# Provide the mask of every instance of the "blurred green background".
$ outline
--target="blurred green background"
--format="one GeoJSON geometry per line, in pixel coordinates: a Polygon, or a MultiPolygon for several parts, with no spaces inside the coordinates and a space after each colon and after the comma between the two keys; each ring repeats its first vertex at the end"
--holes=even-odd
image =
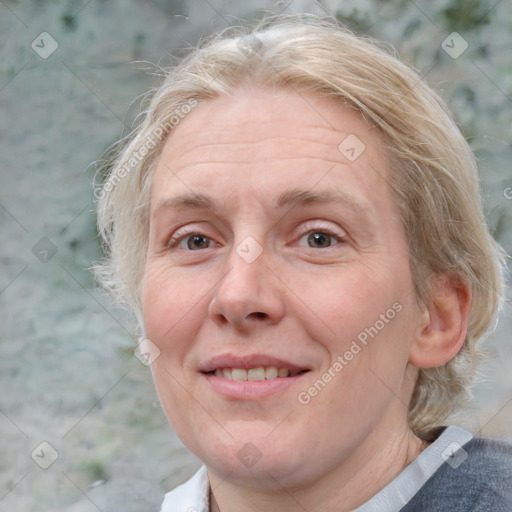
{"type": "MultiPolygon", "coordinates": [[[[480,163],[486,216],[494,234],[510,255],[512,248],[512,3],[508,0],[399,0],[301,1],[143,0],[18,1],[4,0],[0,2],[0,228],[2,232],[0,290],[0,511],[37,511],[61,509],[86,498],[83,493],[95,482],[109,481],[131,486],[149,482],[157,504],[163,493],[189,477],[200,463],[184,449],[167,424],[152,385],[150,371],[132,355],[136,343],[126,314],[109,307],[107,298],[95,288],[88,268],[100,253],[96,232],[92,187],[95,161],[101,160],[109,146],[128,133],[138,111],[141,95],[160,82],[151,64],[168,67],[202,36],[243,19],[258,19],[264,11],[333,13],[355,31],[394,44],[402,59],[416,67],[452,108],[480,163]],[[57,450],[59,458],[46,471],[36,464],[30,454],[45,440],[57,450]],[[455,31],[469,44],[467,50],[455,59],[446,53],[441,43],[455,31]]],[[[512,321],[508,302],[487,344],[493,359],[482,367],[482,381],[475,390],[475,410],[453,420],[479,434],[512,439],[512,321]]]]}

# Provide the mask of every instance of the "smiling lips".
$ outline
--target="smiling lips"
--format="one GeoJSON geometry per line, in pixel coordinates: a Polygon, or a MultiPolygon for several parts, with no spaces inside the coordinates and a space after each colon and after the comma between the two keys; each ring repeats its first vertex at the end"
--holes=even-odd
{"type": "Polygon", "coordinates": [[[303,371],[291,371],[287,368],[280,368],[273,366],[268,367],[259,367],[247,369],[243,368],[217,368],[213,374],[218,377],[222,377],[229,380],[238,381],[257,381],[268,380],[278,378],[284,378],[297,375],[303,371]]]}
{"type": "Polygon", "coordinates": [[[280,359],[266,355],[259,354],[243,357],[227,354],[214,357],[205,363],[199,370],[212,390],[217,394],[229,400],[241,401],[260,400],[283,392],[295,385],[311,369],[280,359]]]}
{"type": "Polygon", "coordinates": [[[265,355],[255,355],[244,357],[235,356],[230,354],[226,354],[212,358],[200,369],[200,372],[233,381],[263,381],[290,377],[294,377],[302,373],[309,371],[309,368],[302,367],[286,361],[265,355]]]}

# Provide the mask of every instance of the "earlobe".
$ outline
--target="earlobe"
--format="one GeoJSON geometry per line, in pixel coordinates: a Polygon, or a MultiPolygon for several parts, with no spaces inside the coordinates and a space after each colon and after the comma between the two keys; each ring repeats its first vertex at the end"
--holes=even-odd
{"type": "Polygon", "coordinates": [[[467,334],[468,318],[471,301],[471,291],[467,283],[460,279],[443,275],[439,275],[434,278],[431,284],[431,292],[429,302],[420,316],[417,333],[411,346],[409,362],[420,368],[431,368],[443,365],[452,359],[460,350],[465,340],[467,334]]]}

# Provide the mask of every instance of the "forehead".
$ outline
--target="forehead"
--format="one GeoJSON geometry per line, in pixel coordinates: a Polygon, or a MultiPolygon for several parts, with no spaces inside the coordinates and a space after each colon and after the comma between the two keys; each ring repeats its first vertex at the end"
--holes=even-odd
{"type": "MultiPolygon", "coordinates": [[[[370,143],[370,153],[383,148],[378,131],[367,124],[356,110],[345,105],[338,99],[312,92],[297,92],[287,89],[272,91],[253,89],[238,89],[231,95],[225,95],[199,104],[175,129],[166,142],[166,148],[172,148],[173,156],[182,158],[195,157],[198,150],[205,146],[244,144],[254,146],[264,139],[277,138],[286,138],[298,148],[298,156],[311,156],[311,150],[319,151],[319,156],[336,156],[336,161],[341,160],[338,147],[344,136],[351,134],[370,143]],[[315,144],[315,147],[305,147],[300,141],[315,144]]],[[[250,161],[251,153],[246,151],[246,158],[241,161],[250,161]]],[[[207,147],[208,152],[215,152],[216,147],[207,147]]]]}
{"type": "MultiPolygon", "coordinates": [[[[353,195],[366,196],[375,192],[375,187],[387,187],[387,153],[378,131],[366,123],[358,112],[342,104],[339,100],[312,92],[297,93],[286,89],[271,92],[254,89],[245,89],[201,103],[183,119],[165,143],[153,180],[151,207],[153,211],[163,197],[183,192],[229,196],[234,201],[239,200],[244,190],[251,191],[251,196],[276,194],[269,198],[269,206],[275,203],[278,196],[286,189],[334,189],[353,195]]],[[[381,201],[387,195],[381,194],[381,201]]]]}

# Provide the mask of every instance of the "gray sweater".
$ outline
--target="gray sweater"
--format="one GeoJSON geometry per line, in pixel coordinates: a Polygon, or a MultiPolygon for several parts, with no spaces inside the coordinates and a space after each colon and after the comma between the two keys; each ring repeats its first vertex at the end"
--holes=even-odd
{"type": "Polygon", "coordinates": [[[473,438],[463,446],[468,458],[459,465],[455,464],[451,466],[446,462],[435,472],[406,505],[402,508],[400,512],[456,512],[460,511],[469,512],[512,512],[512,444],[496,440],[480,438],[473,438]]]}
{"type": "Polygon", "coordinates": [[[426,439],[433,443],[425,450],[391,482],[355,512],[512,512],[512,444],[502,441],[483,438],[475,438],[467,431],[455,426],[435,428],[426,439]]]}

